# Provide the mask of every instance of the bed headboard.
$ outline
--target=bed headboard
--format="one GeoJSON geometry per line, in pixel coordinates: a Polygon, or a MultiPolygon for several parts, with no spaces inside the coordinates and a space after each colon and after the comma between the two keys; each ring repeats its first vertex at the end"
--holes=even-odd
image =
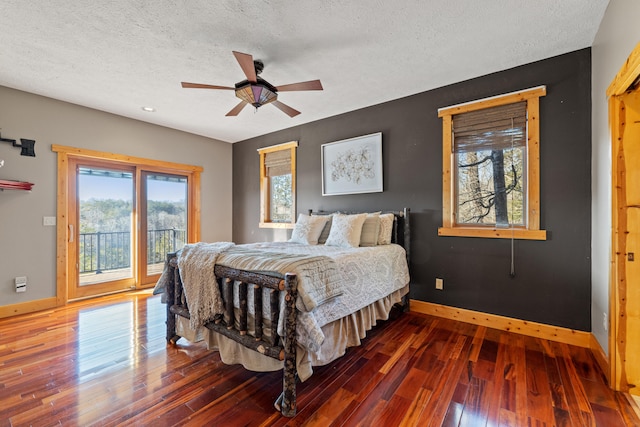
{"type": "MultiPolygon", "coordinates": [[[[407,261],[409,265],[410,257],[410,208],[404,208],[400,211],[381,211],[382,214],[390,213],[394,214],[394,219],[392,235],[392,243],[398,244],[404,248],[406,252],[407,261]]],[[[355,211],[314,211],[310,209],[308,210],[309,215],[315,214],[316,215],[328,215],[333,213],[354,214],[363,212],[355,211]]]]}

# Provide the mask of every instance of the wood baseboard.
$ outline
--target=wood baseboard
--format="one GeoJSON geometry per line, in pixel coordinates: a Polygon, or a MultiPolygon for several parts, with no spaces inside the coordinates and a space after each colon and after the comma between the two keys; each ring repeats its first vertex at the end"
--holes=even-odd
{"type": "Polygon", "coordinates": [[[591,348],[592,333],[512,318],[464,309],[415,300],[411,300],[410,305],[411,311],[465,322],[501,330],[513,332],[544,339],[561,342],[587,348],[591,348]]]}
{"type": "Polygon", "coordinates": [[[54,297],[48,298],[32,301],[4,306],[0,306],[0,319],[18,315],[31,313],[43,310],[54,308],[57,306],[57,299],[54,297]]]}

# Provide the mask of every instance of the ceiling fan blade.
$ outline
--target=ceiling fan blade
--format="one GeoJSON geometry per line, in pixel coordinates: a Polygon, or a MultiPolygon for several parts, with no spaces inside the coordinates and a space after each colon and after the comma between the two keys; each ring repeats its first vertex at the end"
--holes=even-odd
{"type": "Polygon", "coordinates": [[[235,90],[235,88],[233,87],[221,86],[213,85],[201,84],[197,83],[181,82],[182,87],[185,88],[190,88],[211,89],[216,89],[231,90],[235,90]]]}
{"type": "Polygon", "coordinates": [[[300,112],[277,100],[274,101],[270,103],[291,117],[294,117],[301,113],[300,112]]]}
{"type": "Polygon", "coordinates": [[[311,81],[302,82],[278,86],[277,89],[279,91],[298,91],[319,90],[323,90],[322,84],[321,84],[320,80],[313,80],[311,81]]]}
{"type": "Polygon", "coordinates": [[[257,81],[257,78],[253,59],[252,55],[239,52],[233,51],[233,53],[247,78],[248,81],[254,83],[257,81]]]}
{"type": "Polygon", "coordinates": [[[241,111],[247,104],[245,101],[242,101],[238,104],[231,110],[225,115],[227,116],[237,116],[241,111]]]}

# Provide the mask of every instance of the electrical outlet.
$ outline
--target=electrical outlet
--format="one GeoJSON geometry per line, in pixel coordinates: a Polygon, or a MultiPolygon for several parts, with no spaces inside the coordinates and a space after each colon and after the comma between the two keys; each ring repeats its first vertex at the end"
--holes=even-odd
{"type": "Polygon", "coordinates": [[[603,315],[603,327],[605,332],[609,331],[608,330],[608,316],[606,312],[604,312],[603,315]]]}
{"type": "Polygon", "coordinates": [[[15,286],[16,292],[26,292],[27,278],[26,276],[21,276],[19,277],[15,277],[15,286]]]}
{"type": "Polygon", "coordinates": [[[437,290],[443,290],[443,279],[439,278],[436,278],[436,284],[435,286],[437,290]]]}

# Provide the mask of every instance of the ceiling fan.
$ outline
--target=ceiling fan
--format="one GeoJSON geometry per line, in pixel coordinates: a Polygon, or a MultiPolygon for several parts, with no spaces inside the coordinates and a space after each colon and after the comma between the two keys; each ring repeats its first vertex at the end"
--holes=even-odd
{"type": "Polygon", "coordinates": [[[270,103],[291,117],[297,116],[300,112],[285,104],[277,100],[278,92],[290,91],[323,90],[320,80],[315,80],[284,85],[278,86],[274,86],[265,80],[257,76],[262,72],[264,65],[262,61],[253,59],[252,55],[244,53],[233,51],[235,57],[246,76],[246,80],[236,83],[234,87],[212,85],[186,82],[180,82],[183,88],[234,90],[237,97],[242,101],[226,114],[226,116],[237,116],[247,104],[253,105],[256,109],[262,106],[270,103]]]}

